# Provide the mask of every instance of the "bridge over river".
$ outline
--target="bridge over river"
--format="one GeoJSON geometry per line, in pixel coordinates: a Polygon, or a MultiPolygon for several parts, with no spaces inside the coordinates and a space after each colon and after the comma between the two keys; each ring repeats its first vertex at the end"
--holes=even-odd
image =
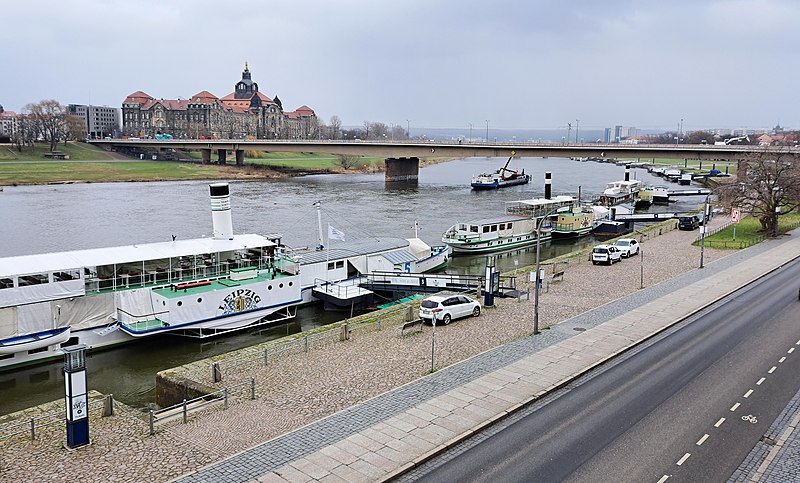
{"type": "MultiPolygon", "coordinates": [[[[177,150],[202,152],[202,162],[211,162],[212,152],[216,151],[218,163],[227,163],[227,153],[232,152],[238,165],[244,164],[244,151],[327,153],[341,155],[384,157],[386,161],[386,182],[416,182],[418,178],[420,157],[507,157],[513,154],[517,157],[595,157],[602,158],[649,159],[653,158],[737,161],[766,150],[785,152],[786,148],[779,148],[743,145],[672,145],[542,144],[419,142],[373,142],[314,140],[293,141],[279,140],[163,140],[112,139],[90,141],[90,143],[107,148],[156,151],[177,150]]],[[[794,147],[790,151],[800,156],[800,148],[794,147]]]]}

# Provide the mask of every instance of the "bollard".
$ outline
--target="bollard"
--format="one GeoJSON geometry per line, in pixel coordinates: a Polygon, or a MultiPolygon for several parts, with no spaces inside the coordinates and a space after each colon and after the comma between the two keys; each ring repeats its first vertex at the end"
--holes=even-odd
{"type": "Polygon", "coordinates": [[[102,417],[106,417],[113,416],[114,410],[114,403],[113,394],[105,395],[103,410],[102,417]]]}
{"type": "Polygon", "coordinates": [[[340,341],[345,341],[349,340],[349,336],[348,323],[346,322],[340,326],[340,341]]]}
{"type": "Polygon", "coordinates": [[[254,400],[255,398],[255,382],[254,378],[251,378],[250,380],[250,384],[251,400],[254,400]]]}
{"type": "Polygon", "coordinates": [[[380,333],[381,329],[381,315],[379,314],[377,318],[377,329],[380,333]]]}
{"type": "Polygon", "coordinates": [[[267,366],[268,366],[268,360],[269,362],[268,355],[268,348],[265,348],[264,351],[264,365],[267,366]]]}
{"type": "Polygon", "coordinates": [[[221,381],[222,380],[222,376],[221,371],[219,367],[219,363],[218,362],[214,362],[211,367],[211,371],[212,383],[216,383],[221,381]]]}
{"type": "Polygon", "coordinates": [[[35,418],[31,418],[30,422],[31,440],[35,440],[35,418]]]}
{"type": "Polygon", "coordinates": [[[304,336],[304,352],[306,352],[306,354],[309,350],[309,346],[308,335],[304,336]]]}
{"type": "Polygon", "coordinates": [[[185,398],[183,401],[182,413],[183,411],[183,422],[184,424],[187,423],[187,401],[185,398]]]}
{"type": "Polygon", "coordinates": [[[149,421],[150,431],[150,435],[153,435],[154,433],[154,411],[152,410],[150,410],[149,415],[149,421]]]}
{"type": "Polygon", "coordinates": [[[223,391],[224,401],[224,409],[228,409],[228,389],[226,386],[223,391]]]}

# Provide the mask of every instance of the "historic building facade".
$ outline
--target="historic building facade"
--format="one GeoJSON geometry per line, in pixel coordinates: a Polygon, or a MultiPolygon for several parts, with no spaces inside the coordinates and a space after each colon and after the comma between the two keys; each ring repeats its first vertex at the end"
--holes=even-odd
{"type": "Polygon", "coordinates": [[[319,132],[318,120],[313,110],[304,105],[291,112],[285,112],[277,95],[274,100],[259,92],[258,84],[253,81],[246,63],[241,80],[235,84],[235,91],[220,99],[207,91],[202,91],[186,99],[156,99],[141,91],[133,92],[122,103],[123,135],[141,137],[153,136],[157,133],[166,133],[176,138],[259,139],[305,139],[317,137],[319,132]]]}

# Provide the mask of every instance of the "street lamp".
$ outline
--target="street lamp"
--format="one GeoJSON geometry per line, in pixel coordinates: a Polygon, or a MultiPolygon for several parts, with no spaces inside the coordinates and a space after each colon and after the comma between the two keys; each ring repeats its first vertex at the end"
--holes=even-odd
{"type": "Polygon", "coordinates": [[[407,118],[407,138],[410,139],[410,122],[407,118]]]}
{"type": "Polygon", "coordinates": [[[472,136],[472,131],[473,125],[472,123],[468,123],[469,125],[469,141],[467,142],[471,142],[472,136]]]}
{"type": "Polygon", "coordinates": [[[701,246],[700,263],[699,268],[704,268],[704,241],[706,232],[707,222],[709,211],[710,195],[707,195],[704,205],[704,212],[702,229],[701,238],[701,246]]]}
{"type": "Polygon", "coordinates": [[[489,119],[485,120],[486,124],[486,142],[488,145],[489,141],[489,119]]]}
{"type": "Polygon", "coordinates": [[[579,125],[579,121],[580,120],[576,119],[576,144],[578,143],[579,125]]]}
{"type": "Polygon", "coordinates": [[[537,236],[536,243],[536,263],[535,280],[534,313],[534,335],[539,335],[539,295],[540,273],[540,254],[541,228],[542,222],[554,213],[569,211],[571,208],[567,206],[563,206],[552,210],[538,220],[536,224],[536,232],[537,236]]]}

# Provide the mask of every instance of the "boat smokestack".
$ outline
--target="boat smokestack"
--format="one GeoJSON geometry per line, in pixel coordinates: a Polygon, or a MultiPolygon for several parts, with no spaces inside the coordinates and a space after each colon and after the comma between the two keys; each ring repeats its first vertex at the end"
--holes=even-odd
{"type": "Polygon", "coordinates": [[[552,176],[551,172],[546,172],[545,175],[545,193],[544,195],[545,199],[551,199],[551,176],[552,176]]]}
{"type": "Polygon", "coordinates": [[[627,165],[625,167],[625,175],[624,180],[626,181],[630,181],[630,167],[631,166],[627,165]]]}
{"type": "Polygon", "coordinates": [[[229,239],[233,237],[231,209],[230,204],[229,183],[216,183],[209,185],[210,191],[212,213],[213,239],[229,239]]]}

